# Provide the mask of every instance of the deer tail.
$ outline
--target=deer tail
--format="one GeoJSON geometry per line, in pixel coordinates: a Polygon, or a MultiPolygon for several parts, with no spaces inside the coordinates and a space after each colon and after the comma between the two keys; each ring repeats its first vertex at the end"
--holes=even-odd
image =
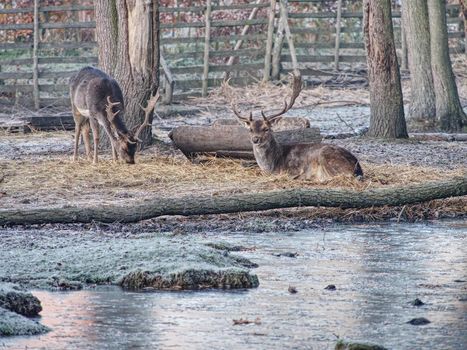
{"type": "Polygon", "coordinates": [[[354,174],[357,178],[359,181],[363,181],[363,171],[361,167],[359,162],[357,161],[355,165],[354,174]]]}

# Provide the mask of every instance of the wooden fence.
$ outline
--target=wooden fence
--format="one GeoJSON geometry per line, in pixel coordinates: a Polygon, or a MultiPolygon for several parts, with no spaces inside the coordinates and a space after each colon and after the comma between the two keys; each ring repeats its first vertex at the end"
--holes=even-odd
{"type": "MultiPolygon", "coordinates": [[[[208,89],[219,86],[228,73],[232,84],[245,84],[263,79],[292,70],[295,60],[305,80],[311,81],[345,72],[354,72],[365,68],[365,54],[361,30],[362,24],[361,1],[349,0],[288,0],[287,12],[281,11],[280,0],[229,1],[219,0],[192,0],[189,6],[182,6],[186,3],[178,0],[179,6],[161,7],[161,51],[163,56],[164,88],[169,96],[173,87],[175,100],[207,93],[208,89]],[[292,40],[287,40],[289,32],[292,40]]],[[[39,0],[31,0],[28,7],[0,7],[0,107],[22,106],[33,109],[69,106],[67,79],[84,65],[97,65],[93,0],[73,0],[72,5],[46,6],[39,0]]],[[[459,5],[448,5],[448,22],[450,42],[453,52],[465,52],[463,20],[459,15],[459,5]]],[[[395,4],[393,11],[396,41],[399,48],[403,49],[400,25],[400,11],[395,4]]],[[[402,58],[405,53],[400,49],[402,58]]]]}

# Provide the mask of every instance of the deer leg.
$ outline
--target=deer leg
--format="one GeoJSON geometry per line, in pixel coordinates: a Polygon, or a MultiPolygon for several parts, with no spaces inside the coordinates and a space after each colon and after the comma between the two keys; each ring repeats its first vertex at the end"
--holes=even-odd
{"type": "Polygon", "coordinates": [[[99,120],[99,124],[103,127],[108,136],[110,140],[112,151],[112,156],[114,161],[118,160],[117,145],[113,131],[111,126],[107,119],[101,119],[99,120]]]}
{"type": "Polygon", "coordinates": [[[78,158],[78,151],[81,132],[84,121],[85,123],[85,118],[81,115],[79,113],[72,105],[72,112],[75,124],[75,133],[74,144],[73,161],[77,162],[78,158]]]}
{"type": "Polygon", "coordinates": [[[83,124],[82,129],[82,136],[85,147],[86,155],[89,161],[90,160],[92,159],[91,150],[90,131],[90,125],[89,121],[87,121],[83,124]]]}
{"type": "Polygon", "coordinates": [[[73,160],[75,163],[78,159],[78,150],[80,137],[81,131],[81,124],[77,123],[76,122],[75,126],[74,147],[73,160]]]}
{"type": "Polygon", "coordinates": [[[90,125],[92,130],[93,136],[94,151],[93,158],[93,163],[96,164],[98,163],[98,154],[99,134],[99,126],[96,120],[91,118],[90,121],[90,125]]]}
{"type": "Polygon", "coordinates": [[[115,147],[113,142],[111,142],[112,151],[113,161],[117,161],[118,159],[118,155],[115,147]]]}

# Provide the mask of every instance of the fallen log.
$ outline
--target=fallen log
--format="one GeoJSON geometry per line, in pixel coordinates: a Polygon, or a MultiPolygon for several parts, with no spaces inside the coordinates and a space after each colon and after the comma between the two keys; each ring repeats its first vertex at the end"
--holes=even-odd
{"type": "Polygon", "coordinates": [[[363,208],[377,206],[397,206],[422,202],[437,199],[467,195],[467,174],[442,181],[435,181],[407,186],[371,189],[360,191],[344,189],[291,189],[257,193],[229,194],[214,196],[210,194],[198,196],[191,195],[173,198],[151,198],[143,202],[133,203],[127,206],[111,205],[85,206],[70,206],[58,208],[0,209],[0,225],[22,225],[53,223],[88,223],[94,221],[111,223],[118,222],[130,223],[165,215],[191,215],[214,214],[255,211],[283,208],[314,206],[349,208],[363,208]]]}
{"type": "MultiPolygon", "coordinates": [[[[454,134],[446,133],[409,133],[409,138],[414,140],[423,141],[439,141],[456,142],[467,142],[467,133],[452,133],[454,134]]],[[[324,139],[343,139],[355,137],[364,136],[368,130],[368,127],[363,127],[353,132],[335,133],[330,133],[322,135],[324,139]]]]}
{"type": "MultiPolygon", "coordinates": [[[[189,159],[196,153],[205,153],[223,151],[231,151],[240,152],[245,151],[252,152],[252,147],[248,130],[244,126],[236,125],[220,125],[216,126],[180,126],[173,129],[169,134],[169,136],[177,148],[181,150],[189,159]]],[[[309,143],[320,142],[321,138],[319,128],[306,128],[300,129],[280,131],[276,132],[275,135],[279,143],[284,144],[309,143]]]]}
{"type": "Polygon", "coordinates": [[[413,139],[421,141],[467,141],[467,133],[456,133],[458,134],[452,133],[454,134],[446,133],[410,133],[409,136],[412,140],[413,139]]]}

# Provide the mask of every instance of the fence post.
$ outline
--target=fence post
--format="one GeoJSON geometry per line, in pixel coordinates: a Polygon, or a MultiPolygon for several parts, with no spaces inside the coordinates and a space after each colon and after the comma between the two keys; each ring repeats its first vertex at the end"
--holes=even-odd
{"type": "Polygon", "coordinates": [[[268,26],[267,39],[265,53],[265,63],[263,75],[263,81],[265,82],[270,80],[271,72],[271,59],[273,39],[274,27],[275,12],[276,4],[276,0],[270,0],[270,6],[268,22],[268,26]]]}
{"type": "Polygon", "coordinates": [[[203,97],[207,96],[208,85],[209,65],[210,38],[211,22],[211,11],[212,7],[211,4],[211,0],[207,0],[206,6],[205,17],[205,34],[204,57],[204,66],[203,70],[202,89],[202,95],[203,97]]]}
{"type": "Polygon", "coordinates": [[[162,101],[163,104],[171,104],[172,102],[173,97],[173,93],[175,82],[172,74],[169,67],[162,54],[160,56],[160,64],[163,70],[165,79],[163,81],[165,84],[165,92],[162,101]]]}
{"type": "Polygon", "coordinates": [[[281,18],[284,26],[287,41],[292,62],[292,65],[294,73],[298,72],[298,62],[297,60],[295,46],[293,41],[292,36],[288,22],[288,17],[287,0],[280,0],[280,4],[283,15],[281,18]]]}
{"type": "Polygon", "coordinates": [[[402,20],[401,22],[401,69],[403,70],[407,70],[408,68],[408,52],[406,35],[405,30],[404,22],[402,20]]]}
{"type": "Polygon", "coordinates": [[[340,42],[341,22],[342,1],[343,0],[338,0],[337,6],[336,27],[335,48],[335,53],[334,62],[335,70],[338,71],[339,69],[339,62],[340,42]]]}
{"type": "Polygon", "coordinates": [[[275,80],[279,79],[280,75],[280,71],[281,55],[283,43],[284,35],[284,27],[282,19],[283,13],[282,15],[282,10],[280,7],[279,16],[278,27],[276,35],[274,42],[274,46],[272,56],[272,70],[271,79],[275,80]]]}
{"type": "MultiPolygon", "coordinates": [[[[247,20],[251,20],[255,18],[259,10],[259,7],[254,7],[251,12],[247,20]]],[[[248,32],[251,26],[250,24],[245,24],[240,34],[240,37],[245,36],[248,32]]],[[[241,38],[239,39],[238,39],[232,51],[236,51],[240,49],[243,43],[243,39],[241,38]]],[[[230,56],[226,64],[228,66],[234,65],[233,64],[236,56],[230,56]]],[[[223,76],[224,80],[228,79],[230,75],[231,74],[227,71],[226,71],[223,76]]],[[[256,4],[260,4],[262,0],[258,0],[254,3],[256,4]]]]}
{"type": "Polygon", "coordinates": [[[34,0],[34,15],[33,44],[33,91],[34,109],[39,111],[40,105],[39,86],[38,77],[39,79],[38,64],[38,55],[39,33],[39,0],[34,0]]]}

